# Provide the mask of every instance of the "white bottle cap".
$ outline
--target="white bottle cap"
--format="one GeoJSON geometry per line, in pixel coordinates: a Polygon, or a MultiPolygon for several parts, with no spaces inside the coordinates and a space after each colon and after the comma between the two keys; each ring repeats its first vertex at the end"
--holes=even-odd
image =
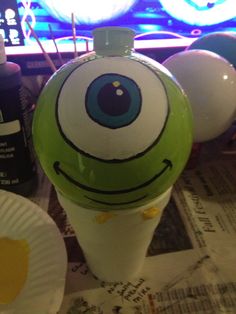
{"type": "Polygon", "coordinates": [[[135,32],[131,29],[123,27],[100,27],[102,28],[97,28],[93,31],[94,41],[94,49],[98,54],[105,55],[125,55],[130,54],[130,53],[134,46],[134,38],[135,32]]]}
{"type": "Polygon", "coordinates": [[[6,62],[7,60],[5,50],[4,39],[2,35],[0,33],[0,64],[2,64],[6,62]]]}

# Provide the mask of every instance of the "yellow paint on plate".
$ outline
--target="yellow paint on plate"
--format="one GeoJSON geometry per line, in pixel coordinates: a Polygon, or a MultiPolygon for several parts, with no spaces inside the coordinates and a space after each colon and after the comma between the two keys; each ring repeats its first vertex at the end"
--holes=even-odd
{"type": "Polygon", "coordinates": [[[26,240],[15,240],[5,237],[0,238],[0,304],[7,304],[11,302],[15,299],[22,289],[27,277],[29,260],[29,248],[28,244],[26,240]]]}

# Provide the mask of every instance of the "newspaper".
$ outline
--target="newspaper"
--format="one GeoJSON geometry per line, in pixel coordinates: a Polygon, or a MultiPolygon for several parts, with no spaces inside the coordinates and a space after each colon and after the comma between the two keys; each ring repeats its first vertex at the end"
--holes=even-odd
{"type": "Polygon", "coordinates": [[[173,195],[178,207],[182,209],[180,212],[192,241],[194,247],[217,246],[221,243],[224,247],[225,243],[234,245],[236,238],[236,157],[235,160],[223,160],[216,162],[207,163],[191,171],[185,171],[175,185],[173,195]]]}
{"type": "Polygon", "coordinates": [[[87,313],[124,313],[128,314],[181,313],[235,313],[236,276],[234,271],[233,258],[227,257],[228,262],[225,262],[225,257],[219,258],[218,253],[208,251],[204,249],[193,249],[185,251],[165,254],[153,257],[147,257],[145,263],[141,276],[136,281],[110,284],[102,282],[93,277],[84,263],[75,263],[69,264],[67,285],[65,295],[60,314],[87,313]]]}
{"type": "Polygon", "coordinates": [[[32,194],[29,196],[28,197],[29,199],[41,207],[43,210],[48,211],[49,204],[50,198],[50,193],[52,185],[51,184],[47,177],[45,175],[42,169],[38,163],[37,166],[37,179],[34,186],[32,194]]]}

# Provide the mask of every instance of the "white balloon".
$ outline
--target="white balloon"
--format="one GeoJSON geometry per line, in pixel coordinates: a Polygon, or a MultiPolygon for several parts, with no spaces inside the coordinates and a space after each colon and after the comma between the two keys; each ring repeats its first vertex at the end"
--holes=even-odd
{"type": "Polygon", "coordinates": [[[188,97],[193,111],[194,133],[194,142],[204,142],[215,138],[223,133],[230,127],[236,116],[236,72],[233,66],[224,58],[213,52],[202,50],[192,50],[180,52],[166,59],[163,64],[175,77],[184,90],[188,97]]]}
{"type": "Polygon", "coordinates": [[[137,0],[99,0],[101,1],[93,0],[39,0],[39,3],[55,18],[63,22],[71,23],[71,14],[73,11],[76,24],[94,24],[103,22],[108,21],[119,16],[124,14],[135,4],[137,0]]]}

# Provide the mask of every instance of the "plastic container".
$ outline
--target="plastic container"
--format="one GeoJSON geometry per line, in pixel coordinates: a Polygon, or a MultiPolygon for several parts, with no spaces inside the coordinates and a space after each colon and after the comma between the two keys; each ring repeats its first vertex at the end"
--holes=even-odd
{"type": "Polygon", "coordinates": [[[30,146],[31,128],[29,113],[29,109],[30,105],[25,97],[21,79],[21,71],[20,66],[12,62],[8,62],[6,57],[3,37],[0,35],[0,189],[8,190],[19,194],[26,195],[30,194],[34,185],[36,169],[32,151],[30,146]]]}
{"type": "Polygon", "coordinates": [[[146,253],[156,227],[169,200],[172,186],[183,169],[188,158],[192,143],[192,118],[188,99],[169,71],[154,60],[133,51],[134,43],[134,33],[131,29],[115,27],[94,29],[94,51],[79,57],[62,66],[48,81],[39,98],[34,116],[33,131],[35,150],[43,169],[57,191],[58,199],[65,211],[74,230],[90,269],[99,279],[109,282],[127,281],[140,276],[146,253]]]}
{"type": "Polygon", "coordinates": [[[172,187],[145,206],[126,210],[118,210],[111,213],[95,210],[89,210],[80,206],[64,197],[58,192],[58,200],[66,212],[82,249],[88,265],[93,274],[105,282],[115,282],[126,281],[138,278],[144,263],[148,247],[152,239],[154,232],[160,221],[162,214],[170,199],[172,187]]]}

